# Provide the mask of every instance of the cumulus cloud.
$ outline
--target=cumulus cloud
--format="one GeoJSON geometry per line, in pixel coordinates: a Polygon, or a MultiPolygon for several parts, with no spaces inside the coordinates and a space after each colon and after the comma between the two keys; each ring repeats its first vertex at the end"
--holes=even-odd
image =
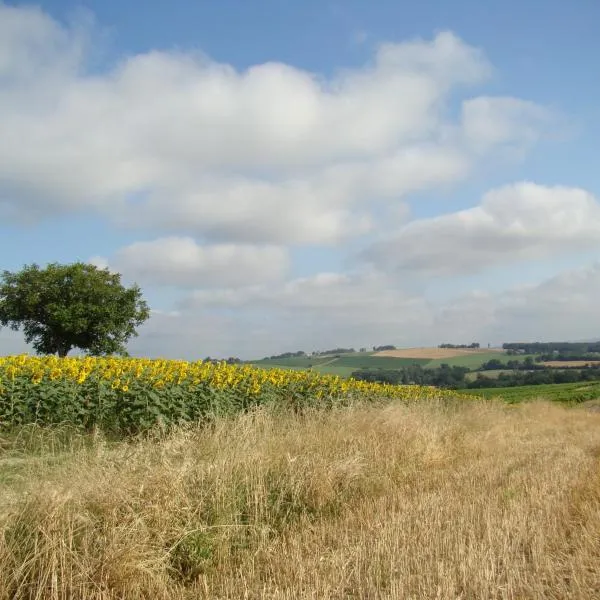
{"type": "Polygon", "coordinates": [[[168,285],[182,287],[242,286],[282,279],[289,268],[289,259],[287,249],[280,247],[225,244],[204,246],[198,244],[194,239],[187,237],[168,237],[154,240],[134,243],[118,250],[110,260],[97,256],[90,261],[100,267],[108,267],[112,270],[120,272],[142,284],[168,285]]]}
{"type": "MultiPolygon", "coordinates": [[[[525,286],[510,286],[500,292],[470,291],[442,301],[428,299],[421,293],[409,294],[393,279],[380,274],[356,274],[324,273],[279,284],[250,286],[236,290],[226,289],[199,290],[189,295],[179,308],[179,314],[153,324],[154,331],[181,335],[183,345],[191,348],[191,336],[197,336],[196,343],[202,343],[203,332],[193,324],[209,322],[212,314],[220,322],[226,322],[222,340],[216,341],[211,327],[206,335],[223,356],[238,355],[245,358],[254,358],[283,351],[325,349],[336,345],[357,347],[388,343],[404,346],[426,346],[448,341],[500,344],[507,341],[564,340],[600,338],[600,321],[595,300],[600,293],[600,262],[585,267],[562,272],[548,279],[525,286]],[[239,332],[252,332],[250,341],[239,332]],[[184,323],[190,323],[190,332],[186,332],[184,323]]],[[[143,333],[136,344],[146,347],[143,333]]],[[[199,356],[192,352],[188,357],[199,356]]]]}
{"type": "Polygon", "coordinates": [[[128,56],[103,71],[86,72],[86,31],[57,23],[39,9],[11,7],[0,3],[0,188],[0,218],[35,220],[50,215],[92,210],[125,226],[151,227],[172,234],[202,236],[217,242],[315,244],[335,243],[373,229],[369,206],[379,201],[398,205],[407,193],[458,181],[466,176],[484,146],[512,143],[519,146],[525,126],[535,135],[539,122],[536,105],[513,99],[469,99],[458,122],[450,120],[446,106],[452,93],[462,86],[483,83],[491,71],[485,56],[450,32],[441,32],[432,39],[382,44],[369,64],[340,72],[328,79],[286,64],[268,62],[241,71],[195,53],[154,51],[128,56]]]}
{"type": "MultiPolygon", "coordinates": [[[[422,294],[409,294],[393,279],[380,274],[359,274],[323,273],[286,282],[247,286],[236,289],[208,289],[191,292],[176,310],[153,310],[150,320],[139,329],[140,337],[130,340],[129,349],[134,355],[191,359],[236,356],[249,359],[291,350],[323,350],[334,346],[357,347],[388,343],[409,347],[435,345],[445,341],[490,343],[497,344],[508,341],[555,341],[600,338],[600,319],[596,300],[600,294],[600,262],[583,267],[561,272],[545,280],[524,286],[513,286],[499,292],[471,291],[447,300],[429,300],[422,294]]],[[[0,333],[0,346],[5,354],[28,350],[17,333],[2,329],[0,333]]]]}
{"type": "Polygon", "coordinates": [[[430,304],[421,297],[407,292],[383,275],[375,273],[362,273],[350,274],[321,272],[312,276],[294,279],[278,285],[256,285],[234,290],[228,289],[198,290],[190,294],[181,304],[182,313],[190,315],[233,308],[238,318],[261,319],[261,315],[268,315],[268,322],[263,322],[263,332],[269,345],[265,345],[264,352],[275,351],[285,345],[280,336],[284,330],[286,339],[294,340],[293,344],[313,349],[330,347],[332,343],[343,345],[368,345],[393,336],[398,344],[410,341],[410,332],[419,329],[426,338],[432,317],[430,304]]]}
{"type": "MultiPolygon", "coordinates": [[[[419,275],[457,275],[515,261],[550,258],[558,253],[585,250],[600,239],[600,215],[597,200],[583,190],[520,183],[490,191],[475,208],[409,223],[408,195],[458,183],[500,151],[518,157],[543,136],[556,117],[537,104],[515,97],[476,96],[470,88],[484,84],[493,71],[484,54],[449,31],[424,39],[379,45],[368,63],[325,76],[273,61],[240,70],[198,53],[154,50],[123,57],[115,64],[88,70],[92,36],[87,26],[61,24],[39,9],[9,6],[0,4],[0,221],[39,221],[83,212],[130,230],[142,240],[89,260],[145,285],[181,287],[187,295],[174,310],[154,311],[130,349],[143,355],[196,358],[207,355],[254,357],[288,349],[377,344],[419,345],[451,340],[503,341],[527,325],[532,336],[564,332],[543,323],[539,314],[552,322],[561,307],[577,306],[579,313],[568,315],[574,332],[596,319],[584,290],[597,294],[598,268],[569,274],[529,288],[512,289],[503,294],[472,293],[437,304],[426,297],[419,275]],[[392,234],[369,247],[355,273],[317,273],[300,278],[293,274],[289,254],[304,245],[334,246],[339,254],[366,241],[348,239],[365,235],[372,241],[391,230],[392,234]]],[[[2,347],[17,347],[2,331],[2,347]]]]}
{"type": "Polygon", "coordinates": [[[511,287],[497,293],[473,292],[458,297],[437,308],[433,324],[436,329],[447,334],[447,339],[454,339],[462,333],[462,339],[475,339],[497,343],[509,341],[568,341],[600,339],[600,316],[597,310],[597,299],[600,292],[600,263],[596,262],[586,266],[560,272],[553,276],[540,282],[511,287]]]}
{"type": "Polygon", "coordinates": [[[489,97],[483,96],[464,101],[462,107],[462,120],[463,134],[473,148],[480,150],[486,150],[490,148],[508,146],[512,149],[526,148],[536,142],[554,120],[555,116],[551,111],[532,102],[512,97],[489,97]]]}
{"type": "Polygon", "coordinates": [[[365,251],[363,258],[383,269],[404,272],[417,272],[424,275],[452,275],[477,272],[487,267],[519,261],[539,260],[570,252],[574,253],[593,249],[600,240],[600,204],[589,192],[576,188],[543,186],[531,183],[518,183],[493,190],[485,194],[479,206],[453,213],[410,222],[385,241],[378,242],[365,251]]]}
{"type": "Polygon", "coordinates": [[[562,272],[540,283],[520,287],[501,294],[497,303],[494,335],[500,335],[504,324],[509,324],[515,339],[555,341],[562,340],[600,339],[600,314],[597,309],[597,299],[600,295],[600,263],[596,262],[589,265],[562,272]]]}

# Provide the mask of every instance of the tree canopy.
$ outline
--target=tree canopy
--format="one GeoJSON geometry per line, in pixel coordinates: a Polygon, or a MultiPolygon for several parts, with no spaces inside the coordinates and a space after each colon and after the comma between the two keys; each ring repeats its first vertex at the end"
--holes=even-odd
{"type": "Polygon", "coordinates": [[[136,328],[149,318],[149,309],[137,284],[127,288],[121,285],[121,275],[81,262],[66,265],[53,263],[42,269],[37,264],[27,265],[19,272],[4,271],[0,279],[0,326],[8,326],[15,331],[22,328],[27,343],[31,343],[38,353],[66,356],[70,350],[77,348],[93,355],[124,354],[126,342],[133,336],[137,336],[136,328]]]}

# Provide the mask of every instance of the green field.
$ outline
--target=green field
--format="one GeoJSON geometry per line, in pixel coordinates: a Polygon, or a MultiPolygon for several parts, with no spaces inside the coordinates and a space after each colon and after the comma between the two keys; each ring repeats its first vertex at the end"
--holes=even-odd
{"type": "Polygon", "coordinates": [[[268,367],[291,368],[308,368],[332,361],[332,357],[293,357],[291,358],[269,359],[265,359],[257,361],[249,361],[254,365],[262,367],[264,366],[268,367]]]}
{"type": "Polygon", "coordinates": [[[479,389],[461,390],[462,393],[488,398],[499,397],[510,403],[518,402],[524,400],[539,398],[553,401],[568,402],[580,402],[591,400],[600,399],[600,382],[576,383],[535,385],[501,388],[479,389]]]}
{"type": "Polygon", "coordinates": [[[427,363],[427,368],[434,368],[439,367],[443,364],[447,364],[451,366],[460,366],[467,367],[474,370],[479,368],[482,364],[491,360],[496,359],[505,363],[511,360],[523,361],[530,356],[535,359],[535,355],[516,355],[512,356],[505,353],[504,352],[484,352],[458,356],[450,358],[432,360],[427,363]]]}
{"type": "MultiPolygon", "coordinates": [[[[260,368],[311,369],[320,373],[337,375],[345,378],[350,377],[353,371],[361,369],[379,369],[394,370],[417,364],[425,368],[438,368],[443,364],[466,367],[472,370],[476,370],[484,363],[493,359],[497,359],[505,363],[511,360],[523,361],[529,357],[535,358],[535,355],[508,355],[502,352],[493,351],[462,355],[443,359],[411,358],[378,356],[372,352],[348,354],[342,354],[337,357],[332,355],[311,357],[300,357],[249,361],[249,363],[260,368]]],[[[497,371],[485,371],[484,376],[492,378],[497,377],[499,373],[508,371],[499,370],[497,371]]],[[[472,372],[469,379],[475,379],[478,375],[472,372]]]]}
{"type": "Polygon", "coordinates": [[[424,366],[429,364],[430,359],[407,358],[403,358],[379,356],[372,355],[368,356],[362,355],[344,355],[335,361],[335,366],[353,367],[353,369],[359,369],[363,368],[374,369],[397,369],[417,364],[424,366]]]}
{"type": "Polygon", "coordinates": [[[258,361],[250,361],[254,366],[262,368],[305,369],[311,368],[320,373],[337,375],[341,377],[350,377],[353,371],[360,369],[398,369],[415,364],[425,366],[430,363],[429,359],[407,358],[376,356],[372,353],[357,353],[353,354],[342,354],[337,357],[333,356],[309,357],[299,357],[280,359],[265,359],[258,361]]]}
{"type": "Polygon", "coordinates": [[[334,363],[315,367],[313,370],[321,374],[334,375],[344,378],[350,378],[352,374],[356,369],[354,367],[344,366],[338,366],[334,363]]]}
{"type": "Polygon", "coordinates": [[[477,379],[480,374],[487,378],[492,379],[496,379],[502,374],[510,374],[514,372],[511,370],[506,370],[500,369],[498,370],[476,371],[469,372],[465,376],[466,381],[473,381],[477,379]]]}

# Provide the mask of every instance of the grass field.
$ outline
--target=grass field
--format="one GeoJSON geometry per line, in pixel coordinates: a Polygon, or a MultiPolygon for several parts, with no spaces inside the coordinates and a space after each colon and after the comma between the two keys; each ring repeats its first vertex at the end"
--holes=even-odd
{"type": "MultiPolygon", "coordinates": [[[[498,351],[494,352],[457,356],[452,358],[433,360],[427,364],[428,367],[433,368],[441,366],[441,364],[445,363],[451,366],[461,366],[468,367],[474,370],[478,368],[484,363],[490,360],[495,359],[499,360],[505,363],[511,360],[523,361],[530,356],[528,355],[518,355],[512,356],[498,351]]],[[[535,358],[533,354],[531,358],[535,358]]]]}
{"type": "Polygon", "coordinates": [[[378,369],[396,369],[415,364],[426,365],[430,362],[428,359],[407,358],[385,357],[373,355],[369,356],[351,355],[345,355],[336,360],[334,364],[337,366],[352,367],[355,369],[365,368],[378,369]]]}
{"type": "Polygon", "coordinates": [[[492,389],[481,389],[461,390],[462,393],[489,398],[499,397],[510,403],[536,398],[543,398],[551,401],[568,402],[582,402],[588,400],[600,399],[600,382],[589,382],[585,383],[579,382],[577,383],[536,385],[512,387],[492,389]]]}
{"type": "Polygon", "coordinates": [[[512,370],[504,370],[500,369],[498,370],[488,370],[480,372],[470,372],[465,375],[465,379],[468,381],[474,381],[481,374],[487,378],[494,379],[498,378],[499,374],[509,374],[513,372],[512,370]]]}
{"type": "Polygon", "coordinates": [[[589,599],[600,597],[600,414],[541,402],[509,406],[496,400],[482,402],[391,404],[386,407],[362,406],[301,414],[263,409],[216,421],[209,429],[192,426],[123,443],[109,441],[99,434],[87,435],[31,427],[2,439],[0,463],[0,600],[84,598],[88,600],[145,599],[176,600],[241,598],[264,599],[421,598],[589,599]]]}
{"type": "Polygon", "coordinates": [[[541,363],[542,365],[554,368],[569,368],[584,367],[588,365],[596,366],[600,365],[600,361],[596,360],[575,360],[571,361],[548,361],[541,363]]]}
{"type": "Polygon", "coordinates": [[[346,366],[337,366],[334,364],[329,364],[325,365],[319,366],[313,369],[315,371],[322,374],[338,376],[342,378],[350,378],[352,374],[356,369],[354,367],[346,366]]]}
{"type": "Polygon", "coordinates": [[[332,357],[294,357],[290,358],[270,359],[265,359],[258,361],[249,361],[256,366],[264,366],[271,367],[269,366],[286,367],[308,368],[311,366],[316,366],[325,363],[331,362],[332,357]]]}
{"type": "Polygon", "coordinates": [[[358,369],[397,369],[414,364],[425,366],[429,363],[429,359],[417,358],[401,358],[378,356],[372,353],[357,353],[353,354],[343,354],[336,358],[335,356],[310,358],[304,357],[284,359],[269,359],[258,361],[250,361],[253,365],[262,368],[310,368],[321,373],[338,375],[342,377],[350,377],[351,373],[358,369]]]}
{"type": "Polygon", "coordinates": [[[439,368],[442,364],[467,367],[473,370],[478,369],[483,363],[493,359],[498,359],[503,361],[514,360],[524,361],[530,355],[519,355],[511,356],[499,350],[487,350],[483,349],[474,351],[431,348],[417,348],[411,349],[373,353],[373,352],[349,354],[341,354],[338,359],[334,356],[320,357],[304,357],[284,359],[268,359],[248,362],[262,368],[293,368],[297,369],[310,368],[318,372],[337,375],[343,377],[349,377],[354,370],[361,369],[399,369],[414,364],[427,368],[439,368]],[[440,358],[430,358],[435,356],[444,356],[440,358]]]}

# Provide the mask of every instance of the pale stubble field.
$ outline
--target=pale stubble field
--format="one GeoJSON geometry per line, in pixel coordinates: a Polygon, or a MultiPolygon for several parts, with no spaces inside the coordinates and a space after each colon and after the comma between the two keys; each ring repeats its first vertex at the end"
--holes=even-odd
{"type": "Polygon", "coordinates": [[[35,447],[32,441],[4,440],[4,456],[14,460],[10,470],[0,462],[0,599],[129,599],[246,598],[551,599],[600,597],[600,414],[538,401],[511,407],[496,401],[475,400],[458,403],[416,403],[412,405],[367,406],[296,414],[263,410],[218,422],[206,430],[191,426],[171,434],[133,442],[110,443],[99,435],[35,447]]]}

